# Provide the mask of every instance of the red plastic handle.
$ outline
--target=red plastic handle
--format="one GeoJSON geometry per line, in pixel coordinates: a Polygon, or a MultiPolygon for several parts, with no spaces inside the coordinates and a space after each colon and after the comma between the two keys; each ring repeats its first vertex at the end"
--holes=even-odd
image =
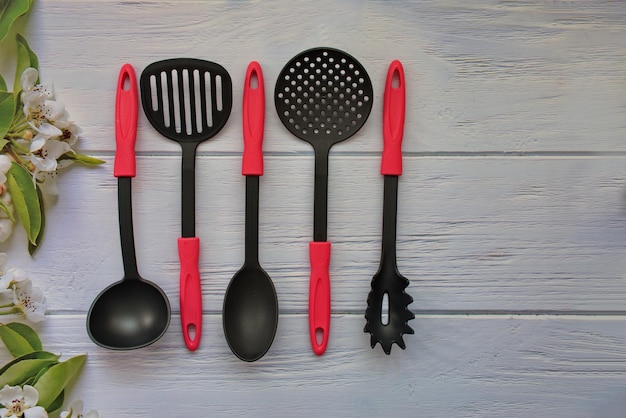
{"type": "Polygon", "coordinates": [[[200,275],[198,265],[199,257],[200,241],[198,237],[178,238],[178,247],[181,270],[180,271],[180,304],[182,331],[185,343],[189,350],[194,351],[198,348],[200,341],[202,322],[202,299],[200,283],[200,275]]]}
{"type": "Polygon", "coordinates": [[[402,145],[405,115],[405,84],[404,71],[402,65],[399,60],[394,60],[390,65],[387,76],[384,94],[383,125],[383,139],[384,143],[382,157],[381,170],[381,174],[400,176],[402,173],[402,145]]]}
{"type": "Polygon", "coordinates": [[[246,74],[243,97],[243,126],[244,146],[242,166],[242,175],[263,175],[264,168],[263,163],[262,145],[264,130],[265,106],[264,81],[260,64],[254,61],[249,64],[246,74]]]}
{"type": "Polygon", "coordinates": [[[310,242],[309,246],[311,271],[310,276],[309,303],[309,328],[312,347],[315,354],[322,355],[325,351],[327,347],[329,338],[331,305],[330,296],[330,283],[329,270],[331,250],[331,242],[310,242]]]}
{"type": "Polygon", "coordinates": [[[136,139],[138,112],[138,93],[136,77],[133,67],[129,64],[124,64],[121,68],[118,79],[116,98],[115,119],[116,149],[114,164],[114,177],[134,177],[136,173],[135,146],[136,139]]]}

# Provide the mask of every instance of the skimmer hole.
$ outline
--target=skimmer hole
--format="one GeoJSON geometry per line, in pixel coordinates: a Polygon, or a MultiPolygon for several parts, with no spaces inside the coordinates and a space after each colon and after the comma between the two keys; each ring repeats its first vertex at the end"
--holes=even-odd
{"type": "Polygon", "coordinates": [[[215,79],[216,87],[216,107],[218,111],[222,111],[223,109],[222,94],[222,78],[220,75],[216,75],[215,79]]]}
{"type": "Polygon", "coordinates": [[[188,69],[184,69],[182,72],[183,94],[183,99],[185,122],[185,126],[187,135],[191,135],[193,130],[192,124],[191,109],[190,78],[188,69]]]}
{"type": "Polygon", "coordinates": [[[202,105],[200,83],[200,73],[198,69],[195,69],[192,74],[193,74],[194,97],[195,109],[195,115],[196,129],[198,133],[202,133],[203,129],[202,128],[202,118],[203,120],[202,111],[202,105]]]}
{"type": "Polygon", "coordinates": [[[157,84],[157,79],[155,75],[151,75],[150,78],[150,85],[151,97],[152,111],[155,112],[159,109],[158,99],[157,84]]]}

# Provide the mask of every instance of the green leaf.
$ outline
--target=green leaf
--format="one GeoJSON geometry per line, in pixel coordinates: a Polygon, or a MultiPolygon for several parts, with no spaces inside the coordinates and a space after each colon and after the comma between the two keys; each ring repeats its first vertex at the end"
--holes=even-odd
{"type": "Polygon", "coordinates": [[[0,91],[2,92],[6,92],[8,88],[6,82],[2,76],[1,74],[0,76],[0,91]]]}
{"type": "Polygon", "coordinates": [[[17,333],[18,333],[28,341],[32,348],[36,351],[42,351],[42,344],[40,339],[35,330],[26,324],[14,322],[5,325],[17,333]]]}
{"type": "Polygon", "coordinates": [[[3,366],[0,370],[0,376],[2,376],[10,367],[19,362],[25,360],[37,359],[40,360],[54,360],[58,361],[59,356],[53,353],[45,351],[34,351],[15,358],[11,361],[3,366]]]}
{"type": "Polygon", "coordinates": [[[18,357],[31,352],[35,351],[26,338],[22,336],[17,332],[13,330],[6,325],[0,325],[0,338],[3,342],[10,354],[14,357],[18,357]]]}
{"type": "Polygon", "coordinates": [[[28,0],[12,0],[7,2],[2,2],[4,7],[0,10],[0,42],[7,35],[15,20],[29,11],[31,7],[32,1],[28,0]]]}
{"type": "Polygon", "coordinates": [[[50,412],[55,403],[56,399],[69,383],[78,373],[84,365],[87,356],[83,354],[71,358],[65,361],[52,366],[41,376],[34,386],[39,394],[39,399],[38,404],[50,412]]]}
{"type": "Polygon", "coordinates": [[[0,91],[0,138],[3,139],[5,135],[8,131],[10,126],[13,119],[14,112],[15,106],[15,98],[10,92],[0,91]]]}
{"type": "Polygon", "coordinates": [[[89,165],[97,165],[105,163],[105,161],[99,159],[94,157],[87,156],[82,154],[74,153],[67,153],[63,155],[64,160],[65,158],[76,161],[77,162],[89,165]]]}
{"type": "Polygon", "coordinates": [[[38,69],[38,59],[36,55],[29,46],[27,40],[17,33],[16,37],[17,45],[17,63],[13,88],[13,95],[17,98],[21,92],[21,76],[25,69],[31,67],[38,69]]]}
{"type": "Polygon", "coordinates": [[[13,162],[7,173],[7,184],[12,197],[13,203],[17,214],[27,234],[29,241],[36,245],[42,224],[42,216],[38,193],[33,181],[31,173],[23,167],[17,163],[13,162]]]}
{"type": "Polygon", "coordinates": [[[0,199],[0,211],[4,212],[9,219],[10,219],[14,224],[15,220],[12,210],[9,207],[4,201],[5,200],[0,199]]]}
{"type": "Polygon", "coordinates": [[[28,246],[28,250],[31,257],[39,247],[43,238],[45,228],[46,220],[44,203],[44,199],[41,190],[39,186],[36,186],[36,189],[39,201],[40,206],[41,220],[41,226],[38,234],[34,243],[29,241],[28,246]]]}
{"type": "Polygon", "coordinates": [[[64,391],[65,393],[64,389],[59,395],[51,404],[48,408],[48,412],[56,411],[57,410],[63,406],[64,398],[64,391]]]}
{"type": "Polygon", "coordinates": [[[57,363],[57,359],[29,359],[18,362],[7,369],[0,377],[0,387],[4,387],[4,385],[14,386],[17,385],[22,385],[28,379],[37,375],[41,369],[46,369],[57,363]]]}

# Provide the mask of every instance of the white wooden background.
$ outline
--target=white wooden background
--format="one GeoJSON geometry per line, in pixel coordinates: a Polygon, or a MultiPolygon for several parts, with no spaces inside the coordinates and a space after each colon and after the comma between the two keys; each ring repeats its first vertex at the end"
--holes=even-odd
{"type": "MultiPolygon", "coordinates": [[[[72,168],[61,177],[59,200],[49,203],[47,235],[39,252],[30,260],[22,230],[3,249],[10,254],[9,266],[22,266],[46,293],[50,316],[40,328],[45,347],[69,355],[88,352],[88,361],[71,394],[109,417],[136,416],[359,416],[438,417],[475,416],[624,417],[626,411],[626,3],[622,1],[314,1],[152,1],[38,0],[22,30],[39,56],[42,80],[53,82],[58,96],[84,131],[80,149],[108,161],[96,169],[72,168]],[[171,57],[203,58],[223,64],[233,77],[235,104],[230,121],[220,135],[200,146],[197,167],[197,230],[202,242],[201,267],[205,313],[202,345],[197,352],[187,352],[181,339],[178,313],[179,147],[156,133],[141,114],[138,141],[138,174],[134,182],[135,232],[140,273],[164,287],[175,311],[168,333],[154,346],[130,352],[111,352],[93,345],[85,331],[85,313],[100,290],[123,276],[117,224],[116,180],[112,177],[114,88],[122,63],[131,62],[139,74],[150,62],[171,57]],[[312,354],[307,334],[308,242],[312,237],[313,158],[310,146],[290,135],[274,114],[272,96],[275,80],[283,65],[301,50],[318,46],[336,47],[355,55],[368,70],[376,92],[372,115],[358,135],[333,149],[330,162],[329,239],[333,243],[331,340],[324,357],[312,354]],[[276,340],[265,357],[252,365],[235,359],[225,342],[220,318],[225,287],[243,261],[244,179],[240,174],[242,84],[250,60],[261,62],[267,84],[266,171],[261,183],[260,259],[279,292],[280,317],[276,340]],[[382,179],[380,174],[382,92],[387,66],[392,59],[402,60],[408,80],[404,172],[400,182],[398,268],[411,282],[414,336],[406,336],[406,351],[394,346],[390,357],[369,348],[369,336],[363,333],[366,297],[379,260],[382,207],[382,179]]],[[[2,43],[2,72],[11,70],[11,42],[2,43]]]]}

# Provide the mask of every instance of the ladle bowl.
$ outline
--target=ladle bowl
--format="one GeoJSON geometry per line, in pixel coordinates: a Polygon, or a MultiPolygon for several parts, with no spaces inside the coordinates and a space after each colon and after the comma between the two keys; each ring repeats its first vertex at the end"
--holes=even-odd
{"type": "Polygon", "coordinates": [[[90,338],[100,346],[111,349],[132,349],[146,346],[157,340],[164,334],[168,327],[170,317],[168,301],[163,291],[150,281],[138,278],[126,278],[109,286],[101,292],[94,302],[89,312],[88,323],[88,330],[90,338]]]}

